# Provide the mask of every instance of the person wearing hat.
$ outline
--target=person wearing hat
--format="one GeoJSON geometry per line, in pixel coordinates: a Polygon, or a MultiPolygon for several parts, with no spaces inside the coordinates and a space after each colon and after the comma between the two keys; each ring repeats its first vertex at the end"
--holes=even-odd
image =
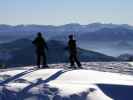
{"type": "Polygon", "coordinates": [[[73,35],[69,35],[68,47],[69,53],[70,57],[69,55],[69,60],[72,68],[73,66],[75,68],[74,64],[76,61],[76,65],[77,64],[79,68],[81,68],[81,64],[77,57],[77,53],[76,40],[73,39],[73,35]]]}
{"type": "Polygon", "coordinates": [[[37,63],[36,61],[38,68],[41,68],[40,63],[41,65],[41,61],[43,61],[43,66],[41,67],[46,68],[48,67],[46,61],[46,48],[48,51],[48,48],[44,38],[42,36],[41,32],[39,32],[38,31],[37,36],[32,42],[34,44],[36,48],[36,53],[37,63]]]}

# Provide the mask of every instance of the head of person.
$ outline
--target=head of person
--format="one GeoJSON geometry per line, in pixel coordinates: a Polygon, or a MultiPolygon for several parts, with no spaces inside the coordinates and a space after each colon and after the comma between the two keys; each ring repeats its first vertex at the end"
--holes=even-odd
{"type": "Polygon", "coordinates": [[[42,37],[42,33],[40,32],[38,32],[37,35],[38,37],[42,37]]]}
{"type": "Polygon", "coordinates": [[[73,35],[69,35],[69,39],[72,40],[73,40],[73,35]]]}

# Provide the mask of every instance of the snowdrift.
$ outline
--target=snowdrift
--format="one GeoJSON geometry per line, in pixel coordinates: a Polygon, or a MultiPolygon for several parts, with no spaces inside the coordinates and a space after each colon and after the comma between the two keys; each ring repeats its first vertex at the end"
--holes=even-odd
{"type": "Polygon", "coordinates": [[[62,68],[56,69],[37,69],[33,67],[13,68],[15,69],[5,71],[0,73],[0,100],[133,100],[133,95],[131,94],[133,91],[133,76],[129,75],[126,75],[118,73],[114,73],[97,71],[91,70],[79,69],[75,70],[62,68]]]}

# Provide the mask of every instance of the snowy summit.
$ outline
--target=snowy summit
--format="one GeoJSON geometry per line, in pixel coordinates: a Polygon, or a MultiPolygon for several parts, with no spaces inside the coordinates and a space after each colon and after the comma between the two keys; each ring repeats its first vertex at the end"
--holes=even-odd
{"type": "MultiPolygon", "coordinates": [[[[92,63],[92,67],[90,63],[84,63],[83,65],[84,69],[75,69],[75,70],[67,68],[69,66],[66,64],[54,64],[48,65],[52,68],[46,69],[36,69],[35,66],[31,66],[20,68],[14,68],[8,69],[1,71],[0,76],[0,100],[133,100],[132,92],[133,88],[133,76],[121,73],[119,73],[113,72],[114,68],[117,68],[117,66],[112,67],[108,70],[105,70],[101,71],[93,69],[93,70],[90,68],[94,68],[97,64],[100,68],[99,63],[92,63]],[[111,70],[112,70],[111,72],[109,70],[111,70]]],[[[132,63],[125,63],[130,65],[132,67],[132,63]]],[[[121,63],[119,63],[118,63],[114,65],[118,65],[121,63]]],[[[121,64],[121,67],[123,67],[123,64],[121,64]]],[[[114,63],[110,63],[110,65],[112,64],[114,63]]]]}

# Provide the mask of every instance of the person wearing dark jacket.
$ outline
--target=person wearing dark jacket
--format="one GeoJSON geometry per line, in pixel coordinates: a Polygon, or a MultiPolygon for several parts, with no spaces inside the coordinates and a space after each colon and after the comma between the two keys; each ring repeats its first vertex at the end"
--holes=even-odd
{"type": "Polygon", "coordinates": [[[76,40],[73,39],[73,35],[69,35],[68,48],[70,56],[69,57],[70,63],[72,68],[73,66],[74,68],[74,63],[76,62],[79,68],[81,68],[81,64],[77,57],[77,53],[76,40]]]}
{"type": "Polygon", "coordinates": [[[46,48],[48,50],[47,44],[46,43],[43,37],[42,36],[41,32],[39,32],[38,31],[37,36],[32,42],[35,46],[36,47],[36,51],[37,65],[39,69],[41,66],[40,67],[41,61],[43,61],[43,67],[42,65],[43,68],[48,67],[46,61],[46,48]]]}

